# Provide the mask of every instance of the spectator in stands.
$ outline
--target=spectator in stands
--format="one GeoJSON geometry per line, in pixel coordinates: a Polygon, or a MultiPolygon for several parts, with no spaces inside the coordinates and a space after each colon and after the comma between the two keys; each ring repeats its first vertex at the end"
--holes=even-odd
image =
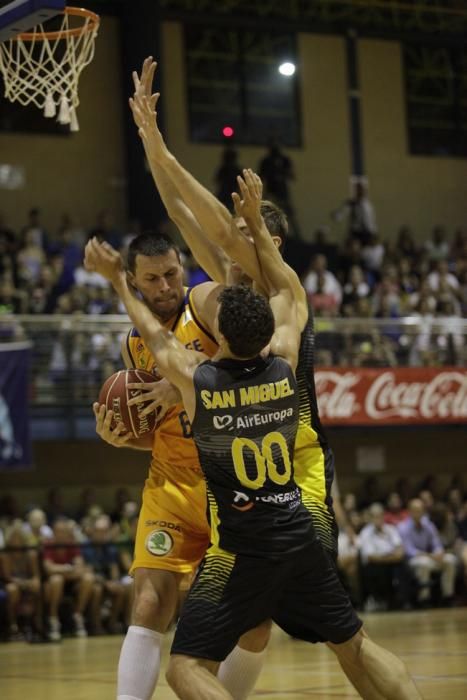
{"type": "Polygon", "coordinates": [[[328,262],[329,267],[332,271],[337,266],[338,260],[338,246],[334,243],[332,243],[327,240],[329,232],[328,227],[320,227],[314,232],[311,244],[309,248],[311,258],[317,255],[324,255],[328,262]]]}
{"type": "Polygon", "coordinates": [[[402,607],[408,602],[406,583],[407,579],[404,568],[405,555],[401,538],[395,526],[384,522],[384,507],[378,503],[373,503],[369,509],[370,522],[361,531],[359,536],[360,552],[362,563],[362,581],[367,610],[386,609],[388,605],[392,607],[396,605],[402,607]]]}
{"type": "Polygon", "coordinates": [[[303,284],[308,295],[313,303],[313,296],[316,294],[326,295],[329,299],[333,306],[340,305],[342,298],[342,289],[340,284],[334,274],[327,269],[327,261],[324,255],[316,255],[312,261],[310,270],[303,280],[303,284]]]}
{"type": "Polygon", "coordinates": [[[344,202],[339,208],[332,213],[333,218],[338,222],[347,215],[349,227],[348,232],[349,237],[357,239],[364,246],[370,241],[373,235],[377,233],[376,219],[374,207],[368,197],[366,185],[363,179],[358,179],[354,185],[354,192],[352,197],[344,202]]]}
{"type": "Polygon", "coordinates": [[[79,225],[73,222],[73,218],[68,213],[64,213],[61,217],[58,229],[57,230],[57,237],[59,241],[65,240],[74,244],[78,249],[83,250],[86,242],[86,235],[84,229],[79,225]]]}
{"type": "Polygon", "coordinates": [[[5,588],[7,595],[7,613],[9,628],[9,635],[11,639],[17,639],[20,635],[18,623],[18,617],[20,612],[31,619],[33,628],[36,632],[40,627],[39,615],[40,611],[40,577],[37,550],[28,549],[28,539],[23,531],[21,521],[15,521],[6,534],[5,541],[6,550],[2,554],[2,576],[6,583],[5,588]],[[9,552],[8,548],[12,548],[9,552]]]}
{"type": "Polygon", "coordinates": [[[92,527],[90,541],[82,547],[86,563],[91,567],[95,575],[94,594],[92,609],[92,624],[96,632],[101,631],[100,602],[104,597],[110,598],[110,607],[107,628],[110,633],[114,633],[120,630],[119,621],[121,614],[126,612],[131,591],[130,586],[121,580],[118,549],[112,542],[112,525],[109,516],[103,514],[96,519],[92,527]]]}
{"type": "Polygon", "coordinates": [[[108,210],[102,210],[97,214],[96,223],[89,233],[88,238],[96,237],[101,241],[105,241],[117,249],[119,249],[122,243],[122,234],[114,227],[112,215],[108,210]]]}
{"type": "Polygon", "coordinates": [[[410,567],[414,574],[419,586],[418,597],[418,602],[423,604],[430,600],[430,584],[432,573],[441,572],[441,591],[444,603],[449,605],[453,599],[456,567],[456,559],[453,554],[445,552],[439,537],[438,531],[431,521],[426,517],[423,502],[419,499],[413,499],[409,504],[409,518],[398,525],[410,567]]]}
{"type": "Polygon", "coordinates": [[[388,524],[396,526],[400,523],[407,519],[409,515],[408,510],[403,507],[402,500],[398,492],[393,491],[388,495],[386,509],[384,515],[384,522],[388,524]]]}
{"type": "Polygon", "coordinates": [[[415,243],[412,231],[408,226],[402,226],[399,231],[395,248],[395,253],[397,258],[401,258],[403,257],[407,258],[413,262],[417,258],[419,253],[417,245],[415,243]]]}
{"type": "Polygon", "coordinates": [[[287,213],[290,211],[291,207],[289,189],[289,181],[294,179],[293,165],[291,160],[281,149],[279,144],[275,139],[271,139],[268,152],[259,163],[258,168],[258,173],[263,182],[265,193],[265,198],[271,199],[287,213]]]}
{"type": "Polygon", "coordinates": [[[37,546],[53,538],[53,530],[47,523],[46,513],[41,508],[34,508],[26,515],[26,521],[23,528],[28,540],[28,544],[32,546],[37,546]]]}
{"type": "Polygon", "coordinates": [[[354,529],[355,521],[351,523],[351,527],[340,531],[338,537],[338,558],[337,563],[340,576],[345,586],[349,591],[354,605],[359,605],[361,598],[359,566],[359,538],[356,530],[354,529]]]}
{"type": "Polygon", "coordinates": [[[31,284],[35,284],[39,279],[42,266],[46,263],[46,256],[43,248],[37,242],[37,237],[34,230],[30,229],[25,233],[24,244],[19,251],[17,256],[18,270],[18,274],[21,281],[26,285],[31,284]]]}
{"type": "Polygon", "coordinates": [[[49,639],[58,642],[61,638],[61,625],[59,617],[59,608],[65,593],[69,593],[74,597],[73,612],[74,632],[76,637],[86,637],[87,633],[83,616],[94,592],[94,574],[86,569],[84,561],[76,542],[71,521],[65,517],[60,517],[55,522],[53,528],[53,538],[44,549],[44,567],[47,578],[45,590],[48,607],[49,639]]]}
{"type": "Polygon", "coordinates": [[[424,248],[427,252],[429,260],[432,262],[436,262],[444,260],[447,260],[450,250],[450,246],[446,239],[446,234],[445,229],[441,226],[434,226],[432,233],[432,239],[426,241],[424,248]]]}
{"type": "Polygon", "coordinates": [[[435,503],[434,497],[431,491],[427,488],[423,488],[418,492],[418,497],[422,502],[424,507],[424,511],[427,516],[431,519],[431,513],[435,503]]]}
{"type": "Polygon", "coordinates": [[[458,528],[455,519],[454,514],[445,503],[439,502],[435,502],[430,513],[430,518],[437,530],[442,544],[446,552],[455,553],[458,539],[458,528]]]}
{"type": "Polygon", "coordinates": [[[27,309],[27,305],[28,301],[25,292],[19,289],[15,288],[10,278],[6,276],[0,280],[0,313],[18,314],[25,313],[27,309]]]}
{"type": "Polygon", "coordinates": [[[430,287],[433,292],[437,293],[441,290],[442,291],[450,290],[455,295],[457,295],[459,290],[459,281],[455,275],[449,271],[448,263],[444,258],[437,263],[436,269],[429,274],[427,279],[430,287]]]}
{"type": "Polygon", "coordinates": [[[365,280],[362,268],[360,266],[354,265],[350,270],[349,278],[343,289],[342,310],[343,316],[355,316],[358,300],[364,297],[368,297],[370,293],[370,288],[365,280]]]}
{"type": "Polygon", "coordinates": [[[47,492],[45,507],[44,509],[49,523],[53,523],[56,518],[61,516],[66,515],[66,509],[63,500],[63,494],[59,486],[55,486],[50,488],[47,492]]]}
{"type": "Polygon", "coordinates": [[[373,233],[366,244],[361,251],[361,257],[365,268],[370,274],[372,283],[376,282],[380,276],[380,272],[382,268],[386,251],[385,246],[381,241],[377,233],[373,233]]]}
{"type": "Polygon", "coordinates": [[[47,251],[48,247],[48,235],[44,227],[41,222],[41,213],[38,207],[34,207],[29,210],[27,223],[23,228],[21,232],[21,245],[23,245],[27,238],[30,240],[34,241],[35,245],[44,251],[47,251]]]}
{"type": "Polygon", "coordinates": [[[243,168],[238,161],[238,151],[230,145],[226,145],[222,153],[220,166],[216,171],[214,177],[216,184],[216,195],[218,199],[227,209],[232,210],[232,193],[238,190],[237,176],[241,175],[243,168]]]}

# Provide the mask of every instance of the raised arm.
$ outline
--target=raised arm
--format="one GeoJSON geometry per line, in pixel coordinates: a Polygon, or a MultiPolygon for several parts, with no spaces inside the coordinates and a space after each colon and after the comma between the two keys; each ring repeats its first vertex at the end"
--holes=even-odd
{"type": "MultiPolygon", "coordinates": [[[[220,249],[231,259],[238,263],[249,277],[260,284],[260,273],[254,245],[245,235],[236,236],[231,229],[229,211],[210,191],[199,183],[178,161],[168,149],[157,126],[155,108],[159,97],[158,93],[151,94],[151,87],[156,65],[151,56],[144,61],[141,79],[134,72],[135,96],[129,102],[137,122],[136,107],[148,116],[144,128],[139,126],[139,134],[142,140],[149,163],[155,163],[157,173],[160,168],[172,184],[184,204],[197,222],[200,230],[195,234],[192,226],[181,228],[182,235],[188,234],[187,242],[196,258],[209,273],[206,262],[201,263],[202,249],[208,240],[214,247],[220,249]],[[202,237],[198,236],[201,230],[202,237]]],[[[211,275],[215,281],[225,283],[226,279],[217,272],[215,276],[211,275]]],[[[168,206],[169,216],[177,215],[168,206]]],[[[212,248],[210,255],[214,253],[212,248]]]]}
{"type": "Polygon", "coordinates": [[[300,285],[297,295],[297,282],[296,273],[287,266],[272,239],[261,215],[260,209],[261,203],[262,187],[260,178],[251,171],[244,171],[244,178],[238,177],[242,200],[238,194],[232,194],[237,215],[242,217],[246,220],[254,240],[261,269],[263,285],[267,292],[275,320],[275,332],[271,342],[271,350],[274,354],[285,357],[295,369],[297,361],[302,325],[299,318],[300,304],[304,304],[304,292],[300,285]]]}
{"type": "Polygon", "coordinates": [[[209,241],[205,236],[197,220],[182,198],[177,188],[163,168],[164,159],[161,155],[166,147],[157,124],[157,104],[159,97],[159,93],[151,94],[152,84],[157,64],[150,59],[146,59],[143,65],[141,77],[133,71],[133,80],[135,89],[133,97],[129,101],[135,123],[138,128],[138,132],[143,144],[151,173],[164,205],[170,218],[179,229],[183,238],[199,264],[208,274],[214,280],[222,283],[226,282],[230,264],[229,260],[221,248],[209,241]]]}
{"type": "Polygon", "coordinates": [[[127,282],[127,277],[120,254],[107,243],[101,243],[95,237],[88,242],[85,251],[85,263],[87,268],[97,272],[110,281],[125,306],[130,318],[141,334],[157,363],[160,373],[179,389],[189,418],[194,416],[195,397],[192,379],[195,369],[205,358],[200,354],[186,349],[171,331],[165,328],[142,301],[134,296],[127,282]]]}

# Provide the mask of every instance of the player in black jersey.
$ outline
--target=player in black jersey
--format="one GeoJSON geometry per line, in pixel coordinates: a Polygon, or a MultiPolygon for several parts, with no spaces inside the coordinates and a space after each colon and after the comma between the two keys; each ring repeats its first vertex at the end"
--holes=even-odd
{"type": "MultiPolygon", "coordinates": [[[[224,206],[186,171],[168,150],[157,126],[156,106],[158,95],[150,95],[155,65],[150,57],[144,62],[141,78],[134,72],[135,91],[134,98],[130,102],[156,185],[171,219],[175,222],[199,263],[217,281],[226,282],[235,266],[236,274],[246,272],[249,280],[261,284],[256,253],[251,237],[231,230],[230,215],[224,206]],[[230,259],[238,261],[239,265],[233,266],[230,259]]],[[[331,506],[330,488],[333,477],[333,456],[320,424],[316,403],[313,374],[313,355],[314,337],[312,317],[307,308],[306,303],[302,303],[301,319],[302,341],[298,371],[302,414],[301,426],[306,428],[298,436],[294,466],[304,499],[313,517],[314,525],[322,543],[333,558],[336,553],[336,528],[331,506]]],[[[239,644],[221,667],[219,675],[236,700],[244,700],[252,689],[261,669],[270,626],[265,623],[241,639],[239,644]]],[[[287,220],[281,211],[272,204],[263,202],[261,208],[274,242],[282,248],[287,229],[287,220]]],[[[348,650],[341,647],[334,647],[342,667],[354,686],[361,686],[359,665],[361,660],[348,655],[348,650]]],[[[297,298],[304,293],[293,271],[288,267],[291,278],[295,277],[297,298]]],[[[317,633],[314,641],[323,640],[317,633]]],[[[286,265],[280,258],[277,264],[286,265]]],[[[164,402],[164,393],[159,399],[164,402]]]]}
{"type": "Polygon", "coordinates": [[[292,471],[293,449],[299,417],[298,385],[294,376],[300,339],[295,292],[284,269],[276,264],[277,251],[261,219],[256,233],[258,254],[271,303],[245,286],[229,287],[220,293],[216,334],[219,350],[212,360],[205,361],[199,354],[185,349],[171,333],[158,323],[144,304],[130,293],[119,253],[94,239],[87,245],[87,258],[97,270],[111,281],[158,363],[159,370],[180,390],[193,430],[209,492],[212,541],[182,612],[173,645],[168,680],[181,700],[224,700],[232,697],[214,676],[219,662],[234,648],[239,635],[270,617],[287,632],[306,641],[314,641],[316,634],[347,652],[349,664],[357,656],[367,661],[360,664],[362,697],[401,700],[420,697],[403,663],[368,639],[322,547],[314,535],[311,516],[301,502],[292,471]],[[271,354],[263,360],[259,353],[269,342],[271,354]]]}

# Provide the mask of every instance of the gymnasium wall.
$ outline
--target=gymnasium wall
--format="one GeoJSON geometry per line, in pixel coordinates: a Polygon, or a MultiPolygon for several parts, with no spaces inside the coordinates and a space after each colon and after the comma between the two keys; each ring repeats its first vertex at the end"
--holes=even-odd
{"type": "MultiPolygon", "coordinates": [[[[394,237],[400,224],[406,223],[412,226],[419,241],[428,236],[434,224],[443,223],[450,231],[465,223],[467,212],[465,185],[467,175],[467,159],[414,157],[408,153],[401,46],[396,42],[360,39],[358,48],[361,95],[364,161],[370,184],[370,196],[375,205],[382,237],[394,237]]],[[[296,180],[291,189],[304,239],[310,238],[316,228],[322,225],[331,225],[334,239],[342,239],[345,234],[345,225],[332,223],[328,215],[349,193],[350,158],[345,46],[342,37],[302,34],[299,38],[300,74],[303,134],[303,149],[288,149],[295,165],[296,180]]],[[[186,166],[208,187],[213,187],[213,174],[220,160],[221,146],[209,145],[203,146],[189,143],[185,99],[186,91],[183,49],[183,34],[181,25],[170,22],[163,24],[163,101],[170,147],[186,166]]],[[[239,162],[255,168],[265,149],[250,147],[239,147],[239,162]]]]}
{"type": "Polygon", "coordinates": [[[25,224],[27,211],[33,206],[39,206],[42,211],[44,225],[53,232],[57,227],[61,215],[66,211],[86,227],[93,225],[98,210],[106,208],[113,212],[118,223],[126,218],[125,169],[123,139],[123,128],[119,21],[113,17],[102,17],[94,61],[83,71],[79,85],[80,105],[78,109],[80,131],[68,137],[40,134],[0,133],[0,162],[24,167],[26,175],[26,188],[12,191],[0,190],[0,209],[5,215],[11,227],[17,229],[25,224]]]}
{"type": "MultiPolygon", "coordinates": [[[[119,22],[116,17],[103,17],[93,63],[84,70],[81,79],[79,117],[82,131],[69,138],[5,133],[0,134],[0,162],[25,166],[27,181],[26,189],[14,191],[0,190],[0,206],[13,228],[22,227],[26,211],[34,204],[43,209],[45,226],[54,230],[63,211],[79,216],[84,227],[92,225],[97,211],[103,208],[113,210],[117,224],[124,225],[126,217],[126,168],[122,118],[126,107],[122,94],[121,52],[119,22]]],[[[376,208],[380,229],[384,237],[392,236],[401,223],[410,223],[419,239],[425,237],[435,223],[443,223],[451,230],[465,222],[467,208],[464,188],[467,175],[467,159],[412,157],[407,152],[404,87],[400,45],[396,42],[360,40],[358,46],[361,89],[364,158],[370,183],[370,194],[376,208]]],[[[289,149],[297,172],[292,192],[304,238],[310,238],[317,226],[330,225],[332,238],[339,240],[345,235],[345,224],[333,224],[328,215],[349,193],[350,156],[345,47],[343,38],[333,36],[300,34],[298,44],[301,61],[300,74],[303,134],[303,149],[289,149]]],[[[188,139],[185,74],[182,27],[179,23],[167,22],[162,25],[161,73],[163,78],[161,107],[164,111],[167,135],[170,146],[183,163],[208,187],[213,187],[213,174],[220,161],[221,146],[191,144],[188,139]]],[[[265,149],[243,146],[239,150],[241,163],[255,168],[265,149]]]]}
{"type": "Polygon", "coordinates": [[[467,213],[466,181],[467,175],[467,160],[458,158],[412,156],[408,153],[405,110],[404,79],[401,48],[398,43],[372,40],[361,40],[359,44],[359,59],[362,96],[362,115],[365,159],[371,187],[371,196],[375,203],[382,237],[390,236],[400,223],[412,225],[418,238],[422,239],[430,234],[434,224],[445,224],[450,231],[465,224],[467,213]]]}
{"type": "MultiPolygon", "coordinates": [[[[383,493],[392,486],[399,477],[406,477],[412,485],[418,484],[425,475],[432,474],[437,476],[440,489],[445,489],[452,475],[465,473],[466,460],[465,449],[465,429],[461,427],[440,427],[420,429],[334,429],[327,431],[335,454],[340,493],[348,491],[360,492],[364,478],[374,475],[383,493]],[[384,464],[383,472],[362,472],[358,470],[359,456],[362,448],[372,449],[377,448],[382,449],[384,464]],[[445,457],[447,444],[449,448],[449,458],[445,457]]],[[[111,448],[100,440],[76,442],[70,441],[36,442],[34,446],[35,469],[28,472],[4,473],[0,475],[0,493],[12,492],[23,507],[35,502],[42,503],[49,488],[58,485],[63,493],[65,506],[72,509],[77,506],[80,492],[86,486],[95,488],[99,502],[109,508],[113,502],[113,495],[117,487],[128,486],[133,497],[138,498],[145,480],[150,459],[150,452],[111,448]]]]}

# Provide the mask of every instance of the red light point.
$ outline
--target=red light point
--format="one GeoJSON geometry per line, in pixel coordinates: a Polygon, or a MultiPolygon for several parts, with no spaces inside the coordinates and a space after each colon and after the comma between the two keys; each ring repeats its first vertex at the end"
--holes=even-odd
{"type": "Polygon", "coordinates": [[[233,137],[234,133],[234,129],[230,126],[226,126],[222,129],[222,133],[224,137],[229,138],[233,137]]]}

